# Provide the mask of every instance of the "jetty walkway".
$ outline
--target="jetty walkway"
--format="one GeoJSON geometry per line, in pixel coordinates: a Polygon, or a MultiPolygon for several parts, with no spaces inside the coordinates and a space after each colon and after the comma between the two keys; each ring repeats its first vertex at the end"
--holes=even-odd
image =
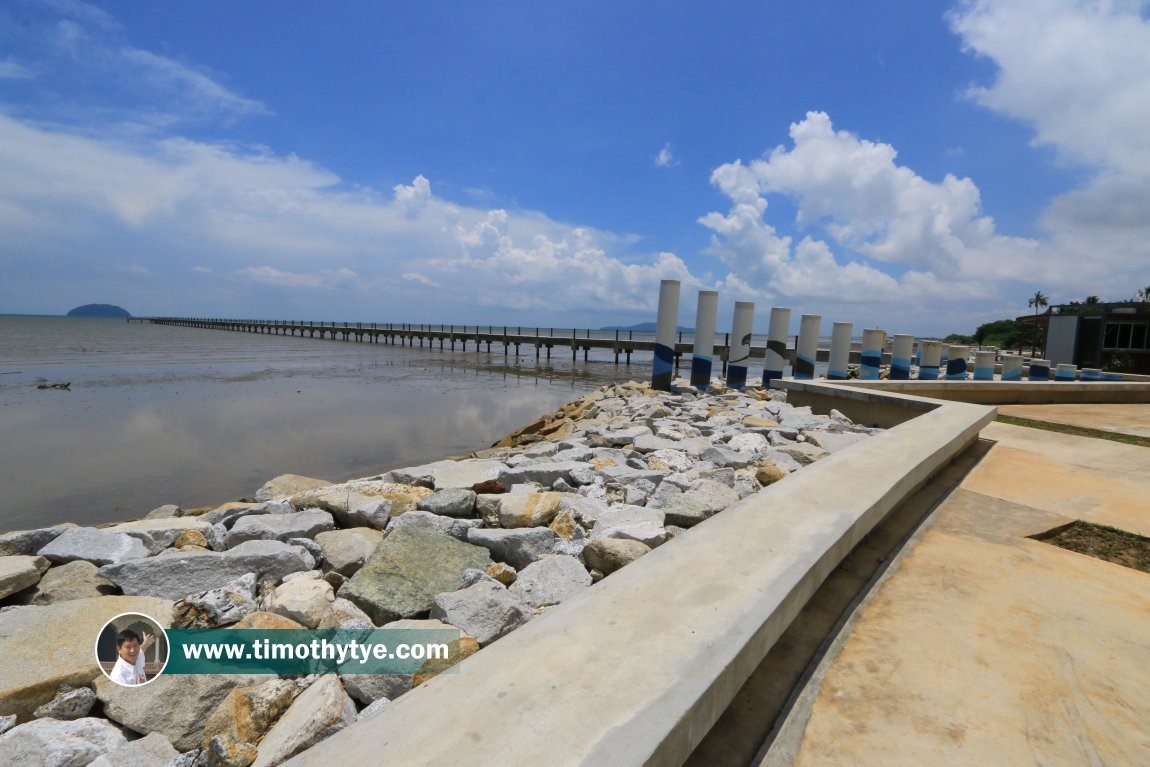
{"type": "MultiPolygon", "coordinates": [[[[630,365],[635,352],[654,353],[655,333],[646,331],[502,326],[343,322],[172,317],[132,317],[127,321],[175,326],[371,343],[426,347],[455,351],[473,350],[491,352],[493,344],[507,356],[520,356],[522,347],[534,348],[536,360],[544,355],[549,361],[554,348],[569,349],[574,362],[581,350],[585,362],[591,349],[603,349],[614,353],[614,362],[630,365]]],[[[675,364],[679,366],[682,355],[692,353],[694,346],[693,333],[679,332],[674,346],[675,364]]],[[[716,344],[712,352],[722,362],[724,374],[730,350],[730,333],[723,333],[723,344],[716,344]]],[[[766,335],[756,347],[752,338],[751,358],[765,359],[766,335]]],[[[793,364],[796,350],[792,347],[787,350],[787,360],[793,364]]],[[[829,357],[829,350],[821,349],[819,360],[825,362],[829,357]]]]}

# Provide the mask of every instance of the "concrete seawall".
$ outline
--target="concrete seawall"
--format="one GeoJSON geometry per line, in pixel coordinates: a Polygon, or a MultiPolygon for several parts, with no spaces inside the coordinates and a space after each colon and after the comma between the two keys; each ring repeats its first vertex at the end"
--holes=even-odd
{"type": "Polygon", "coordinates": [[[972,443],[994,416],[994,408],[874,391],[849,390],[807,381],[803,390],[850,413],[874,412],[899,425],[860,448],[844,450],[738,503],[460,664],[459,673],[440,676],[291,761],[295,766],[346,763],[539,765],[544,764],[682,764],[821,583],[867,532],[972,443]]]}

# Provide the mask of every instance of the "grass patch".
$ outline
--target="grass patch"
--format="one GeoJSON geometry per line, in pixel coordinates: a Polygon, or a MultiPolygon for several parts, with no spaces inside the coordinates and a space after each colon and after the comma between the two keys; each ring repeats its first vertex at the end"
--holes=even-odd
{"type": "Polygon", "coordinates": [[[1150,447],[1150,438],[1083,427],[1000,414],[996,416],[997,421],[1011,425],[1038,429],[1071,435],[1106,440],[1143,447],[1150,447]]]}
{"type": "Polygon", "coordinates": [[[1067,525],[1032,537],[1056,546],[1144,572],[1150,573],[1150,539],[1139,535],[1115,528],[1086,522],[1079,520],[1067,525]]]}

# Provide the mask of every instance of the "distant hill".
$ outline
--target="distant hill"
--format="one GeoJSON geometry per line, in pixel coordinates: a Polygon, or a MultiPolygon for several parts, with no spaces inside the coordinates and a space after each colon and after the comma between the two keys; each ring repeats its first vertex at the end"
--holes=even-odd
{"type": "Polygon", "coordinates": [[[119,306],[104,304],[88,304],[73,309],[67,313],[67,317],[87,317],[110,318],[123,318],[131,316],[129,312],[119,306]]]}
{"type": "MultiPolygon", "coordinates": [[[[600,328],[601,331],[610,331],[619,330],[648,332],[655,332],[657,329],[657,323],[653,322],[645,322],[629,326],[605,326],[600,328]]],[[[683,326],[676,326],[676,332],[694,332],[694,328],[690,328],[683,326]]]]}

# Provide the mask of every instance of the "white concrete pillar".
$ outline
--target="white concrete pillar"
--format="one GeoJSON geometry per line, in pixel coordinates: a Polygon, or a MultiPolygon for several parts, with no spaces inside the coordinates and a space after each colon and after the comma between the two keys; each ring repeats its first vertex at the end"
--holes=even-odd
{"type": "Polygon", "coordinates": [[[1049,360],[1041,359],[1033,359],[1029,367],[1028,379],[1032,381],[1049,381],[1050,375],[1050,364],[1049,360]]]}
{"type": "Polygon", "coordinates": [[[796,358],[793,378],[803,380],[810,380],[814,378],[817,355],[818,342],[821,323],[821,315],[805,315],[801,317],[799,335],[796,352],[796,358]]]}
{"type": "Polygon", "coordinates": [[[988,351],[977,351],[974,372],[974,380],[979,381],[993,381],[995,368],[996,356],[996,352],[992,350],[988,351]]]}
{"type": "Polygon", "coordinates": [[[849,361],[853,328],[853,323],[845,322],[835,322],[833,327],[827,375],[828,380],[847,380],[849,376],[849,361]]]}
{"type": "Polygon", "coordinates": [[[921,357],[921,363],[919,369],[919,380],[938,381],[942,347],[942,343],[938,341],[920,341],[921,357]]]}
{"type": "Polygon", "coordinates": [[[880,380],[881,368],[885,343],[885,332],[880,329],[866,329],[863,334],[860,359],[860,380],[880,380]]]}
{"type": "Polygon", "coordinates": [[[893,341],[890,380],[909,380],[910,372],[914,341],[914,336],[905,334],[896,334],[893,341]]]}
{"type": "Polygon", "coordinates": [[[969,352],[969,347],[965,346],[950,346],[946,370],[946,379],[963,381],[967,380],[967,359],[969,352]]]}
{"type": "Polygon", "coordinates": [[[1077,377],[1077,365],[1070,363],[1060,363],[1056,365],[1055,380],[1059,382],[1074,382],[1077,377]]]}
{"type": "Polygon", "coordinates": [[[670,392],[674,369],[674,352],[680,290],[680,280],[662,280],[660,287],[652,378],[652,388],[670,392]]]}
{"type": "Polygon", "coordinates": [[[690,383],[701,391],[706,391],[711,380],[713,361],[715,328],[717,313],[718,291],[699,291],[698,298],[690,383]]]}
{"type": "Polygon", "coordinates": [[[1022,381],[1022,357],[1018,355],[1003,355],[1002,368],[1000,379],[1003,382],[1022,381]]]}
{"type": "Polygon", "coordinates": [[[750,355],[754,307],[754,302],[739,302],[735,303],[726,382],[728,387],[736,389],[743,389],[746,383],[748,366],[750,355]]]}
{"type": "Polygon", "coordinates": [[[790,308],[776,308],[771,309],[770,322],[765,357],[763,379],[763,387],[769,387],[772,380],[782,378],[786,361],[786,346],[791,312],[790,308]]]}

